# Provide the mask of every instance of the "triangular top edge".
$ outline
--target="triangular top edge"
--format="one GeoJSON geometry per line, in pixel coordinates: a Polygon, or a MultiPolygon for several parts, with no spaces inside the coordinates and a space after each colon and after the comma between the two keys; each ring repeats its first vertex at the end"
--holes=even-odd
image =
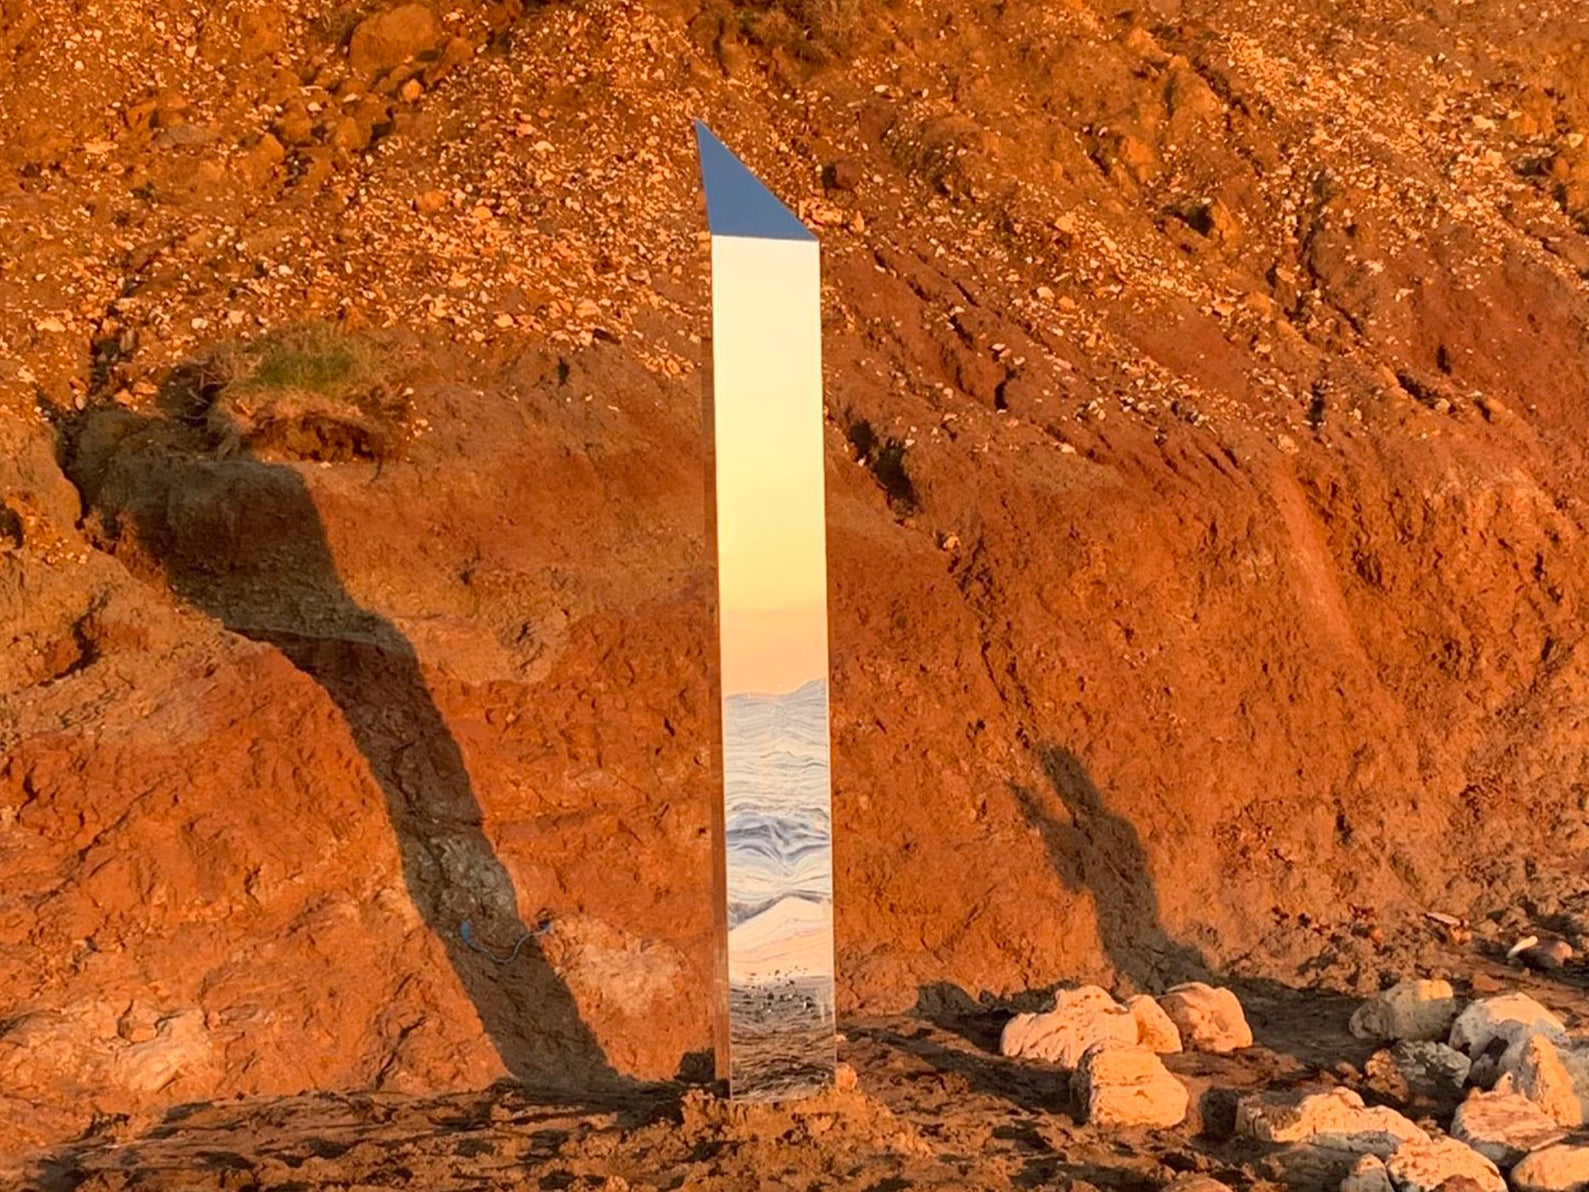
{"type": "Polygon", "coordinates": [[[711,235],[768,239],[816,241],[815,235],[699,120],[694,120],[703,190],[706,196],[708,226],[711,235]]]}

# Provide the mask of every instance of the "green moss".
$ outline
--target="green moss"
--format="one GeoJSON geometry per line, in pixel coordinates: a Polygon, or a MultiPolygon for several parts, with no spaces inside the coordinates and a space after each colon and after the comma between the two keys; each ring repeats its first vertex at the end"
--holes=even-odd
{"type": "Polygon", "coordinates": [[[227,387],[233,391],[292,390],[333,397],[367,381],[373,369],[367,346],[328,326],[307,325],[276,332],[255,342],[233,362],[233,376],[227,387]]]}

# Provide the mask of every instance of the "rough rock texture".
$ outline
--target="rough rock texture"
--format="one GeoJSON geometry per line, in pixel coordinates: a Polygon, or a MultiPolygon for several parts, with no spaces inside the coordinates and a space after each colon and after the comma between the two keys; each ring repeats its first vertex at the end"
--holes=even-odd
{"type": "Polygon", "coordinates": [[[1361,1156],[1339,1186],[1339,1192],[1396,1192],[1396,1186],[1392,1181],[1384,1161],[1378,1155],[1366,1154],[1361,1156]]]}
{"type": "Polygon", "coordinates": [[[1403,1040],[1423,1041],[1446,1040],[1458,1012],[1458,1003],[1449,982],[1442,980],[1402,981],[1369,999],[1353,1013],[1350,1024],[1351,1032],[1359,1038],[1390,1041],[1403,1040]]]}
{"type": "Polygon", "coordinates": [[[349,42],[349,65],[355,74],[369,78],[391,71],[435,46],[440,37],[440,26],[434,12],[424,4],[409,3],[379,12],[360,22],[354,29],[349,42]]]}
{"type": "Polygon", "coordinates": [[[1168,1071],[1156,1053],[1145,1046],[1127,1046],[1105,1043],[1089,1048],[1076,1070],[1071,1088],[1084,1120],[1097,1126],[1140,1126],[1162,1128],[1172,1127],[1185,1120],[1190,1096],[1185,1085],[1168,1071]]]}
{"type": "Polygon", "coordinates": [[[1148,995],[1141,994],[1128,997],[1124,1005],[1136,1021],[1138,1032],[1137,1042],[1159,1054],[1172,1054],[1181,1052],[1183,1048],[1179,1030],[1155,999],[1148,995]]]}
{"type": "Polygon", "coordinates": [[[1509,1168],[1528,1152],[1560,1140],[1565,1132],[1541,1107],[1521,1094],[1511,1091],[1508,1082],[1493,1092],[1474,1092],[1458,1109],[1449,1128],[1451,1136],[1475,1149],[1504,1169],[1509,1168]]]}
{"type": "Polygon", "coordinates": [[[1012,1057],[1045,1060],[1073,1069],[1079,1065],[1084,1054],[1095,1045],[1105,1043],[1136,1045],[1139,1034],[1137,1019],[1102,989],[1090,985],[1078,989],[1061,991],[1056,995],[1053,1007],[1047,1012],[1018,1014],[1005,1025],[1000,1042],[1001,1054],[1012,1057]]]}
{"type": "Polygon", "coordinates": [[[1582,1192],[1589,1187],[1589,1145],[1577,1144],[1558,1144],[1541,1148],[1524,1157],[1511,1171],[1508,1178],[1513,1192],[1582,1192]]]}
{"type": "Polygon", "coordinates": [[[1364,1065],[1365,1073],[1378,1089],[1400,1100],[1419,1098],[1439,1102],[1449,1101],[1453,1103],[1459,1098],[1471,1067],[1468,1057],[1444,1044],[1422,1041],[1403,1041],[1390,1048],[1375,1052],[1364,1065]]]}
{"type": "Polygon", "coordinates": [[[1584,1122],[1583,1108],[1571,1074],[1557,1046],[1546,1035],[1536,1034],[1529,1038],[1520,1052],[1516,1066],[1511,1076],[1514,1089],[1537,1105],[1546,1115],[1564,1127],[1576,1127],[1584,1122]]]}
{"type": "Polygon", "coordinates": [[[1174,1178],[1164,1185],[1164,1192],[1231,1192],[1228,1185],[1210,1176],[1190,1173],[1174,1178]]]}
{"type": "Polygon", "coordinates": [[[1253,1037],[1240,1002],[1230,989],[1212,987],[1203,982],[1191,982],[1174,987],[1159,999],[1159,1004],[1177,1028],[1183,1044],[1187,1049],[1222,1054],[1252,1045],[1253,1037]]]}
{"type": "Polygon", "coordinates": [[[1505,1057],[1500,1066],[1500,1072],[1513,1070],[1530,1036],[1541,1034],[1555,1042],[1566,1042],[1566,1031],[1560,1020],[1532,997],[1522,993],[1510,993],[1475,1001],[1461,1011],[1452,1025],[1449,1039],[1450,1045],[1476,1059],[1498,1042],[1505,1045],[1505,1057]]]}
{"type": "Polygon", "coordinates": [[[1326,1091],[1310,1093],[1264,1093],[1242,1098],[1237,1107],[1236,1124],[1238,1132],[1266,1143],[1307,1143],[1326,1150],[1387,1156],[1407,1142],[1427,1143],[1429,1135],[1397,1111],[1384,1106],[1366,1107],[1361,1096],[1348,1088],[1338,1087],[1326,1091]]]}
{"type": "Polygon", "coordinates": [[[0,449],[35,478],[0,492],[0,1022],[48,1040],[0,1090],[0,1150],[195,1101],[331,1087],[440,1094],[510,1075],[582,1085],[670,1076],[709,1043],[710,601],[702,482],[700,209],[685,113],[701,113],[823,233],[832,611],[840,1012],[900,1012],[938,983],[997,999],[1078,979],[1146,990],[1229,975],[1370,992],[1438,946],[1426,909],[1495,929],[1515,906],[1581,914],[1589,760],[1589,517],[1586,513],[1589,121],[1581,4],[1185,1],[892,4],[462,0],[435,8],[444,38],[378,78],[356,73],[349,34],[381,5],[0,2],[0,449]],[[351,405],[224,393],[236,354],[302,319],[334,324],[381,366],[351,405]],[[197,1011],[207,1039],[158,1090],[104,1059],[197,1011]],[[503,955],[546,910],[555,926],[501,967],[460,944],[461,921],[503,955]]]}
{"type": "Polygon", "coordinates": [[[1434,1192],[1451,1180],[1472,1180],[1480,1192],[1506,1192],[1506,1183],[1492,1161],[1458,1140],[1442,1138],[1424,1143],[1410,1143],[1400,1148],[1386,1160],[1386,1168],[1396,1192],[1434,1192]]]}

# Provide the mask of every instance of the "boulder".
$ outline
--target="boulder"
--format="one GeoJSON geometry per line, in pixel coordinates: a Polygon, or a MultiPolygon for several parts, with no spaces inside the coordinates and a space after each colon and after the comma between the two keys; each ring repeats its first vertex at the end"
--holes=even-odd
{"type": "Polygon", "coordinates": [[[1047,1012],[1018,1014],[1006,1024],[1001,1037],[1000,1051],[1004,1056],[1047,1060],[1072,1069],[1077,1068],[1088,1049],[1098,1044],[1137,1045],[1139,1029],[1136,1018],[1103,990],[1095,986],[1084,986],[1077,989],[1060,991],[1056,996],[1054,1007],[1047,1012]]]}
{"type": "Polygon", "coordinates": [[[1519,1161],[1510,1174],[1510,1182],[1514,1192],[1589,1192],[1589,1144],[1555,1144],[1536,1150],[1519,1161]]]}
{"type": "Polygon", "coordinates": [[[1447,1039],[1458,1012],[1458,1003],[1450,984],[1443,980],[1410,980],[1401,982],[1381,992],[1359,1006],[1352,1016],[1349,1025],[1352,1035],[1362,1039],[1431,1041],[1447,1039]]]}
{"type": "Polygon", "coordinates": [[[356,26],[349,42],[349,62],[354,73],[368,79],[387,73],[418,55],[434,49],[440,39],[441,27],[434,13],[424,4],[410,2],[370,16],[356,26]]]}
{"type": "Polygon", "coordinates": [[[1508,1079],[1494,1092],[1475,1092],[1458,1108],[1450,1129],[1450,1136],[1479,1152],[1502,1168],[1509,1168],[1529,1152],[1560,1140],[1564,1133],[1560,1126],[1532,1101],[1511,1089],[1508,1079]]]}
{"type": "Polygon", "coordinates": [[[1473,1002],[1454,1020],[1449,1039],[1449,1045],[1476,1060],[1497,1040],[1504,1041],[1508,1052],[1515,1048],[1520,1053],[1522,1045],[1531,1034],[1543,1034],[1559,1044],[1566,1040],[1566,1031],[1558,1018],[1531,997],[1520,993],[1510,993],[1473,1002]]]}
{"type": "Polygon", "coordinates": [[[1071,1084],[1084,1121],[1100,1126],[1142,1126],[1166,1128],[1180,1124],[1186,1117],[1189,1100],[1188,1089],[1166,1069],[1158,1055],[1145,1046],[1106,1044],[1092,1046],[1083,1057],[1071,1084]]]}
{"type": "Polygon", "coordinates": [[[1395,1187],[1392,1182],[1384,1161],[1376,1155],[1366,1154],[1361,1156],[1350,1172],[1342,1181],[1339,1187],[1339,1192],[1395,1192],[1395,1187]]]}
{"type": "Polygon", "coordinates": [[[1558,1124],[1567,1127],[1575,1127],[1583,1123],[1584,1117],[1573,1079],[1556,1045],[1546,1035],[1532,1035],[1525,1042],[1511,1078],[1516,1091],[1529,1099],[1558,1124]]]}
{"type": "Polygon", "coordinates": [[[1212,987],[1199,981],[1174,987],[1158,1001],[1160,1006],[1178,1029],[1183,1046],[1191,1050],[1222,1054],[1253,1045],[1253,1036],[1239,1001],[1229,989],[1212,987]]]}
{"type": "Polygon", "coordinates": [[[1469,1179],[1483,1192],[1506,1192],[1506,1184],[1495,1165],[1487,1158],[1461,1142],[1450,1137],[1421,1143],[1413,1142],[1400,1147],[1386,1162],[1386,1170],[1397,1192],[1434,1192],[1449,1180],[1469,1179]]]}
{"type": "Polygon", "coordinates": [[[1179,1030],[1155,999],[1147,995],[1136,995],[1126,1000],[1126,1007],[1136,1021],[1138,1032],[1137,1042],[1158,1054],[1170,1054],[1182,1052],[1183,1047],[1179,1030]]]}
{"type": "Polygon", "coordinates": [[[1360,1095],[1344,1086],[1311,1093],[1262,1093],[1240,1099],[1236,1115],[1236,1133],[1269,1143],[1306,1143],[1329,1151],[1387,1156],[1406,1143],[1428,1143],[1429,1135],[1405,1116],[1387,1107],[1366,1107],[1360,1095]]]}

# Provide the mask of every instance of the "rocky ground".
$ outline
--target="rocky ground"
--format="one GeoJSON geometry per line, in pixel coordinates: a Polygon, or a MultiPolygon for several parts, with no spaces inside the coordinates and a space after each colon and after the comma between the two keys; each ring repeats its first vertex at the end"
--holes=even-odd
{"type": "MultiPolygon", "coordinates": [[[[732,1167],[777,1125],[720,1123],[678,1090],[708,1043],[708,625],[699,375],[705,268],[687,117],[701,115],[821,233],[824,257],[840,1005],[861,1090],[834,1113],[862,1140],[927,1126],[961,1092],[950,1075],[907,1077],[955,1032],[911,1012],[954,986],[999,1019],[1037,991],[1091,980],[1121,998],[1197,978],[1270,990],[1305,1023],[1403,978],[1472,975],[1529,931],[1581,939],[1589,826],[1589,672],[1578,665],[1588,570],[1589,20],[1577,6],[1444,0],[1258,5],[1212,0],[865,6],[838,0],[385,4],[0,1],[0,1033],[0,1153],[64,1180],[139,1155],[195,1156],[207,1129],[306,1155],[334,1109],[345,1132],[393,1114],[377,1149],[450,1145],[416,1123],[487,1112],[527,1122],[547,1096],[595,1098],[611,1117],[547,1126],[574,1147],[697,1145],[732,1167]],[[513,965],[496,965],[461,939],[463,921],[500,952],[542,924],[513,965]],[[536,1098],[469,1094],[506,1078],[536,1098]]],[[[979,1025],[958,1071],[993,1074],[977,1113],[1038,1116],[979,1025]]],[[[1162,1138],[1096,1144],[1122,1174],[1195,1152],[1187,1126],[1162,1138]]],[[[980,1141],[1014,1183],[1048,1178],[1033,1126],[980,1141]]],[[[1248,1003],[1270,1052],[1303,1046],[1285,1022],[1248,1003]]]]}
{"type": "MultiPolygon", "coordinates": [[[[776,1188],[1179,1189],[1183,1192],[1293,1188],[1380,1192],[1376,1166],[1384,1155],[1395,1178],[1382,1192],[1468,1187],[1444,1180],[1465,1173],[1482,1187],[1505,1188],[1486,1153],[1514,1172],[1512,1187],[1551,1192],[1581,1187],[1589,1137],[1578,1128],[1589,1068],[1578,1060],[1554,1107],[1568,1126],[1537,1107],[1547,1096],[1464,1088],[1469,1057],[1445,1045],[1447,1034],[1480,1057],[1487,1047],[1457,1010],[1531,998],[1540,1016],[1512,1041],[1563,1028],[1561,1053],[1572,1060],[1589,1038],[1589,997],[1580,974],[1534,974],[1459,948],[1448,954],[1468,975],[1452,984],[1427,982],[1366,1026],[1357,999],[1259,982],[1240,984],[1236,1018],[1176,1016],[1171,1045],[1185,1049],[1161,1056],[1175,1104],[1137,1082],[1088,1091],[1073,1079],[1074,1056],[1008,1057],[1010,1008],[977,1003],[953,985],[932,990],[906,1015],[853,1019],[843,1024],[841,1088],[820,1097],[774,1106],[731,1106],[692,1081],[640,1085],[579,1097],[543,1097],[515,1085],[441,1096],[332,1092],[177,1106],[154,1129],[106,1119],[86,1139],[33,1157],[17,1185],[48,1190],[426,1188],[776,1188]],[[1456,1116],[1495,1103],[1508,1112],[1463,1134],[1456,1116]],[[1542,1179],[1521,1165],[1528,1150],[1559,1156],[1542,1179]],[[1398,1033],[1440,1042],[1394,1042],[1398,1033]]],[[[1085,1012],[1060,1013],[1046,1036],[1099,1054],[1107,1050],[1096,998],[1085,1012]]]]}

